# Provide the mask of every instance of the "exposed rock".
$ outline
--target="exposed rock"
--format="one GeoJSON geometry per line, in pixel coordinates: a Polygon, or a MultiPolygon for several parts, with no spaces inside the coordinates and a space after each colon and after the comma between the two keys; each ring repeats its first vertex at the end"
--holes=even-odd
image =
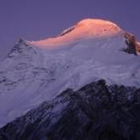
{"type": "Polygon", "coordinates": [[[61,36],[63,36],[69,33],[75,29],[75,26],[73,26],[63,31],[60,35],[61,36]]]}
{"type": "Polygon", "coordinates": [[[26,52],[31,52],[32,51],[33,53],[33,50],[35,54],[35,52],[32,48],[31,46],[30,48],[29,44],[28,46],[25,40],[21,38],[20,38],[16,45],[13,47],[8,55],[9,58],[14,57],[14,56],[24,54],[25,56],[26,52]]]}
{"type": "Polygon", "coordinates": [[[127,45],[127,48],[124,50],[128,53],[137,55],[140,51],[140,46],[139,42],[136,41],[136,37],[135,36],[131,34],[126,32],[124,35],[124,36],[126,39],[126,41],[125,41],[127,45]]]}
{"type": "Polygon", "coordinates": [[[65,91],[53,100],[49,102],[45,102],[35,109],[29,112],[25,115],[8,124],[4,127],[0,129],[0,140],[94,140],[139,140],[140,136],[140,90],[133,87],[117,86],[118,85],[107,86],[104,80],[100,80],[100,81],[89,84],[79,90],[75,92],[73,90],[69,89],[65,91]]]}

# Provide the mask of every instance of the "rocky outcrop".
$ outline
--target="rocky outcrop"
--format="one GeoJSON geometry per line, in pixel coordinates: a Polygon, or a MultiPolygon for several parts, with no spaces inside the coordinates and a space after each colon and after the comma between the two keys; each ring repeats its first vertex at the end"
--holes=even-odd
{"type": "Polygon", "coordinates": [[[127,45],[127,49],[126,47],[125,52],[132,54],[135,54],[136,55],[140,53],[140,46],[139,42],[136,41],[136,37],[135,36],[131,34],[126,32],[124,35],[125,39],[126,39],[125,42],[127,45]]]}
{"type": "Polygon", "coordinates": [[[133,87],[127,87],[114,85],[110,86],[106,85],[104,80],[97,81],[99,82],[94,82],[86,86],[75,92],[70,89],[68,89],[59,95],[53,100],[42,104],[37,108],[29,112],[25,115],[8,124],[4,127],[0,129],[0,140],[94,140],[139,140],[140,136],[140,90],[133,87]]]}

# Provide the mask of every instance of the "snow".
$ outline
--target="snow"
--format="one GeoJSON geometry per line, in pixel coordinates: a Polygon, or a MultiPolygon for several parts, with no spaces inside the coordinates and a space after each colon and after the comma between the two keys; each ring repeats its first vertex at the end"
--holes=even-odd
{"type": "Polygon", "coordinates": [[[136,56],[132,54],[127,54],[122,50],[126,47],[124,35],[124,31],[112,22],[95,19],[86,19],[73,26],[73,28],[66,29],[62,34],[57,37],[40,41],[31,42],[29,41],[25,41],[19,44],[21,52],[14,51],[0,66],[0,127],[4,126],[4,125],[18,117],[24,114],[28,111],[34,108],[44,101],[49,100],[53,98],[57,95],[64,90],[68,88],[72,88],[76,90],[89,83],[96,80],[101,79],[105,79],[108,85],[112,84],[116,84],[129,86],[133,86],[140,87],[140,70],[139,72],[140,66],[139,62],[140,60],[140,56],[136,56]],[[28,44],[29,46],[24,45],[28,44]]]}
{"type": "Polygon", "coordinates": [[[61,46],[67,45],[71,43],[73,43],[78,40],[93,38],[98,38],[116,35],[117,34],[122,31],[117,25],[109,21],[102,20],[98,19],[84,19],[75,25],[63,31],[60,36],[52,38],[46,39],[39,41],[30,41],[27,43],[33,46],[36,46],[46,48],[50,48],[48,49],[54,48],[52,49],[57,48],[61,46]]]}

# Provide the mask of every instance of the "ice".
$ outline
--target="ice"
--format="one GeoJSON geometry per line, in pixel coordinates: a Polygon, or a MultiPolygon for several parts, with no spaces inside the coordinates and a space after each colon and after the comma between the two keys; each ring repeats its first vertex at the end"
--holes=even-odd
{"type": "Polygon", "coordinates": [[[18,43],[16,48],[21,50],[20,51],[14,50],[10,56],[11,57],[7,57],[5,61],[1,63],[0,68],[0,127],[4,126],[4,125],[18,117],[24,114],[28,111],[34,108],[44,101],[49,100],[53,98],[57,95],[64,90],[68,88],[72,88],[76,90],[89,83],[95,81],[99,79],[105,79],[108,85],[113,84],[140,87],[140,56],[138,55],[128,54],[123,51],[126,47],[124,35],[123,36],[124,31],[120,29],[117,25],[108,21],[87,19],[80,22],[74,26],[73,30],[66,32],[69,30],[65,30],[64,35],[53,38],[40,41],[32,42],[23,40],[18,43]]]}

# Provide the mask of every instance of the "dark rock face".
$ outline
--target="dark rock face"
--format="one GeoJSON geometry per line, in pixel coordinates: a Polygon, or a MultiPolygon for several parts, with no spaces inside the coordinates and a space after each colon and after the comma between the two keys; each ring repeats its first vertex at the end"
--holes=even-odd
{"type": "Polygon", "coordinates": [[[126,47],[125,52],[131,54],[135,54],[136,55],[140,53],[140,43],[138,42],[137,41],[135,36],[131,34],[126,32],[125,34],[124,32],[124,36],[126,40],[125,41],[125,42],[127,46],[127,49],[126,47]]]}
{"type": "Polygon", "coordinates": [[[63,36],[69,33],[75,29],[75,26],[73,26],[63,31],[60,35],[61,36],[63,36]]]}
{"type": "Polygon", "coordinates": [[[68,89],[62,93],[53,100],[42,104],[37,108],[29,112],[25,115],[8,124],[4,127],[0,129],[0,140],[139,140],[140,138],[140,89],[136,89],[135,87],[127,87],[114,85],[110,86],[106,85],[104,80],[100,80],[100,81],[89,84],[79,90],[75,92],[70,89],[68,89]]]}
{"type": "Polygon", "coordinates": [[[34,53],[32,54],[36,53],[34,49],[28,45],[27,44],[23,39],[19,39],[18,43],[13,47],[8,55],[8,58],[12,58],[16,56],[21,55],[21,54],[26,56],[27,55],[28,57],[27,52],[30,53],[34,53]]]}

